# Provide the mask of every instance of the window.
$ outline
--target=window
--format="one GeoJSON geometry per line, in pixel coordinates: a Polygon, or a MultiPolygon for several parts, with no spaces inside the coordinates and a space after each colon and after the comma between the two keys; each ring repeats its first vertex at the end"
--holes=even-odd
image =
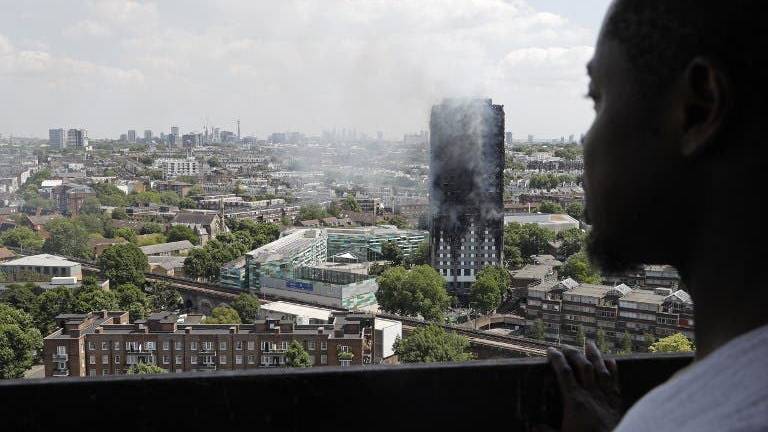
{"type": "Polygon", "coordinates": [[[281,350],[287,350],[288,348],[288,342],[286,341],[282,341],[281,344],[281,350]]]}
{"type": "Polygon", "coordinates": [[[162,363],[166,365],[169,364],[169,356],[167,355],[163,355],[162,358],[162,363]]]}
{"type": "Polygon", "coordinates": [[[351,362],[351,360],[340,360],[340,364],[342,367],[349,366],[350,366],[351,362]]]}
{"type": "Polygon", "coordinates": [[[126,342],[125,345],[126,351],[136,351],[138,347],[138,343],[134,341],[130,342],[126,342]]]}
{"type": "Polygon", "coordinates": [[[109,370],[106,369],[102,370],[102,376],[109,375],[108,371],[109,370]]]}
{"type": "Polygon", "coordinates": [[[96,359],[95,355],[90,355],[89,358],[89,364],[94,365],[96,364],[96,359]]]}
{"type": "Polygon", "coordinates": [[[236,359],[235,363],[239,365],[241,365],[243,362],[243,356],[241,355],[236,355],[236,359]]]}
{"type": "Polygon", "coordinates": [[[241,341],[237,341],[236,344],[236,350],[242,350],[243,348],[243,342],[241,341]]]}
{"type": "Polygon", "coordinates": [[[177,351],[181,351],[182,349],[182,342],[180,341],[176,341],[175,344],[175,350],[177,351]]]}
{"type": "Polygon", "coordinates": [[[175,364],[177,365],[181,365],[182,363],[182,356],[180,355],[176,355],[175,358],[175,364]]]}
{"type": "Polygon", "coordinates": [[[119,354],[115,354],[114,359],[115,364],[120,364],[120,356],[119,354]]]}
{"type": "Polygon", "coordinates": [[[314,340],[311,340],[307,341],[307,346],[309,351],[314,351],[316,348],[316,344],[314,340]]]}
{"type": "Polygon", "coordinates": [[[317,358],[313,355],[310,355],[309,357],[310,363],[311,365],[315,365],[316,359],[317,358]]]}
{"type": "Polygon", "coordinates": [[[202,342],[202,350],[207,351],[212,351],[212,349],[213,343],[210,341],[206,341],[202,342]]]}
{"type": "Polygon", "coordinates": [[[270,343],[267,341],[262,341],[261,344],[261,351],[268,352],[270,349],[270,343]]]}
{"type": "Polygon", "coordinates": [[[96,371],[94,369],[90,369],[92,370],[89,370],[89,376],[94,376],[96,375],[96,371]]]}
{"type": "Polygon", "coordinates": [[[253,364],[255,363],[254,359],[254,355],[248,355],[248,364],[253,364]]]}
{"type": "Polygon", "coordinates": [[[226,355],[220,355],[220,364],[224,365],[225,364],[227,363],[227,359],[226,355]]]}
{"type": "Polygon", "coordinates": [[[339,346],[340,351],[343,352],[349,352],[349,347],[347,346],[339,346]]]}
{"type": "Polygon", "coordinates": [[[219,349],[222,350],[226,350],[227,348],[227,342],[225,341],[221,341],[219,344],[219,349]]]}
{"type": "Polygon", "coordinates": [[[108,342],[106,341],[102,341],[101,346],[101,350],[105,351],[109,349],[108,346],[108,342]]]}
{"type": "Polygon", "coordinates": [[[323,351],[327,351],[327,341],[321,341],[320,344],[320,350],[323,351]]]}
{"type": "Polygon", "coordinates": [[[254,350],[255,348],[255,342],[253,341],[248,341],[247,344],[247,349],[250,350],[254,350]]]}
{"type": "Polygon", "coordinates": [[[190,343],[190,350],[197,350],[197,342],[193,341],[191,342],[190,343]]]}
{"type": "Polygon", "coordinates": [[[168,351],[170,349],[170,345],[169,341],[163,341],[162,348],[164,351],[168,351]]]}
{"type": "Polygon", "coordinates": [[[88,348],[89,350],[93,350],[95,349],[95,345],[94,342],[89,341],[88,344],[88,348]]]}
{"type": "Polygon", "coordinates": [[[116,351],[119,351],[120,349],[120,343],[119,341],[115,341],[114,343],[114,347],[112,348],[116,351]]]}
{"type": "Polygon", "coordinates": [[[153,341],[147,341],[146,344],[146,349],[150,351],[156,350],[155,349],[155,342],[153,341]]]}
{"type": "Polygon", "coordinates": [[[67,351],[66,350],[66,346],[62,345],[58,345],[60,346],[57,346],[57,355],[66,355],[67,351]]]}
{"type": "Polygon", "coordinates": [[[197,364],[197,357],[196,355],[192,355],[190,358],[190,363],[194,365],[197,364]]]}
{"type": "Polygon", "coordinates": [[[327,363],[327,356],[326,354],[322,354],[320,357],[320,364],[322,365],[326,365],[327,363]]]}
{"type": "Polygon", "coordinates": [[[106,355],[102,355],[101,363],[104,364],[108,364],[109,361],[108,356],[109,355],[104,354],[106,355]]]}

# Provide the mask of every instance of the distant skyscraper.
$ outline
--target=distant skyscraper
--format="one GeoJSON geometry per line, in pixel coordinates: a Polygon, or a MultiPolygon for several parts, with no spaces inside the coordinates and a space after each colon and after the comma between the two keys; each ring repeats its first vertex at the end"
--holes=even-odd
{"type": "Polygon", "coordinates": [[[241,138],[240,124],[240,120],[238,118],[237,123],[237,138],[239,142],[241,138]]]}
{"type": "Polygon", "coordinates": [[[528,143],[531,144],[532,144],[534,140],[534,136],[529,134],[528,137],[528,143]]]}
{"type": "Polygon", "coordinates": [[[503,258],[503,174],[505,161],[504,152],[504,113],[502,105],[493,105],[491,99],[449,100],[432,108],[430,123],[430,251],[432,264],[446,279],[449,289],[463,296],[467,294],[478,272],[487,265],[501,265],[503,258]]]}
{"type": "Polygon", "coordinates": [[[49,129],[49,147],[57,149],[62,149],[66,147],[66,135],[64,129],[49,129]]]}
{"type": "Polygon", "coordinates": [[[171,129],[171,135],[178,137],[180,132],[179,131],[179,127],[175,126],[172,126],[171,129]]]}
{"type": "Polygon", "coordinates": [[[129,144],[130,143],[136,143],[136,131],[134,130],[128,130],[127,135],[129,144]]]}
{"type": "Polygon", "coordinates": [[[568,142],[572,144],[575,143],[574,135],[572,133],[569,137],[569,141],[568,142]]]}
{"type": "Polygon", "coordinates": [[[144,139],[145,143],[151,143],[153,136],[153,135],[151,130],[145,130],[144,133],[144,139]]]}
{"type": "Polygon", "coordinates": [[[513,144],[513,133],[511,132],[506,132],[505,135],[505,145],[509,147],[511,147],[513,144]]]}
{"type": "Polygon", "coordinates": [[[88,142],[87,129],[69,129],[67,132],[67,140],[66,147],[87,147],[89,143],[88,142]]]}

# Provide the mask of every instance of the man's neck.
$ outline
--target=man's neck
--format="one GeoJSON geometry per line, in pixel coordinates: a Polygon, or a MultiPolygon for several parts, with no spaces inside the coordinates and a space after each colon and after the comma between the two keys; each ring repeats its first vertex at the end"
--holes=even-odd
{"type": "Polygon", "coordinates": [[[703,236],[707,244],[697,245],[695,252],[681,270],[686,286],[690,289],[694,304],[697,358],[701,359],[736,337],[768,323],[768,315],[765,308],[768,303],[768,294],[758,279],[762,278],[761,255],[751,244],[739,241],[732,237],[719,239],[703,236]]]}

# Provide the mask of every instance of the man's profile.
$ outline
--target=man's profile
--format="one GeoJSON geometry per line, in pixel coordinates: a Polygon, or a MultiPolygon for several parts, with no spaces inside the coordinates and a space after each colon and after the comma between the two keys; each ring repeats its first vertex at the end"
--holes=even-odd
{"type": "Polygon", "coordinates": [[[696,305],[696,362],[644,397],[623,416],[617,411],[616,363],[604,360],[594,344],[588,344],[586,352],[550,350],[550,360],[558,376],[565,407],[563,430],[680,431],[738,430],[747,431],[768,430],[768,296],[764,281],[765,230],[754,225],[766,172],[765,132],[768,72],[768,35],[761,12],[764,3],[747,0],[615,0],[607,13],[589,69],[589,94],[595,103],[595,119],[584,143],[586,210],[592,229],[589,254],[604,271],[623,271],[641,264],[671,264],[677,267],[696,305]]]}

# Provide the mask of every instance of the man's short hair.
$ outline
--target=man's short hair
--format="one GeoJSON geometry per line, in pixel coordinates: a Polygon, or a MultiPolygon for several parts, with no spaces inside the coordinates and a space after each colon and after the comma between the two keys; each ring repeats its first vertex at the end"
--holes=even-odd
{"type": "Polygon", "coordinates": [[[719,63],[734,85],[734,95],[740,111],[764,105],[768,78],[768,29],[763,11],[766,3],[754,0],[617,0],[604,28],[605,36],[618,41],[624,45],[630,61],[637,71],[636,81],[650,92],[645,95],[652,97],[669,87],[691,61],[698,55],[719,63]]]}

